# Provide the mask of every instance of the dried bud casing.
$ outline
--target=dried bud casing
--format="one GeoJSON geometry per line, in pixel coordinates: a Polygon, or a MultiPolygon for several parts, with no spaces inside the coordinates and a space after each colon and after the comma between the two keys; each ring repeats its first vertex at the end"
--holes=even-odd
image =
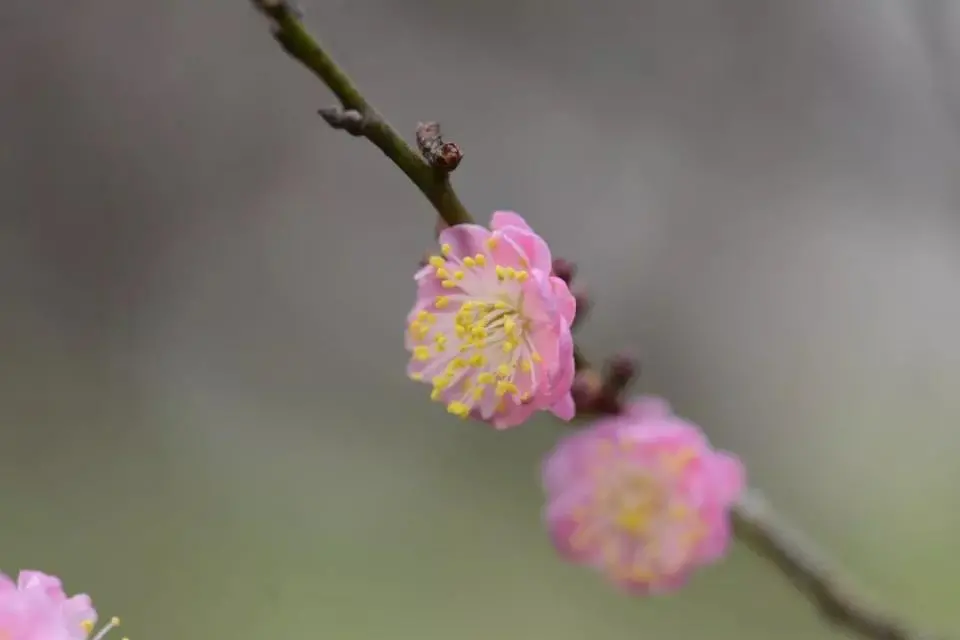
{"type": "Polygon", "coordinates": [[[416,132],[416,140],[418,149],[426,161],[433,167],[447,173],[451,172],[457,168],[462,160],[463,155],[461,150],[457,144],[444,141],[442,135],[439,123],[435,122],[419,123],[416,132]]]}

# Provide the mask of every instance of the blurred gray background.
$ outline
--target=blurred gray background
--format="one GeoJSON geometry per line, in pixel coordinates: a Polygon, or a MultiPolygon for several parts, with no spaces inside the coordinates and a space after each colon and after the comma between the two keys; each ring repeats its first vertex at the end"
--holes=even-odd
{"type": "MultiPolygon", "coordinates": [[[[617,594],[594,575],[556,560],[540,528],[537,464],[563,429],[549,419],[503,434],[453,421],[403,374],[402,322],[412,300],[411,273],[432,235],[433,213],[414,187],[370,145],[326,129],[314,111],[332,102],[325,88],[282,54],[246,0],[14,2],[0,6],[0,492],[2,568],[36,567],[64,575],[71,589],[90,591],[105,615],[120,614],[133,640],[170,638],[685,639],[715,637],[791,640],[837,637],[767,564],[739,548],[677,598],[639,601],[617,594]]],[[[565,256],[576,260],[598,303],[579,340],[595,358],[623,349],[643,357],[640,391],[665,395],[719,445],[743,454],[755,484],[837,558],[872,596],[913,620],[958,634],[960,386],[960,71],[960,4],[934,0],[487,0],[303,0],[310,23],[391,122],[410,134],[418,120],[439,118],[467,155],[454,180],[466,204],[483,220],[493,208],[517,209],[565,256]]]]}

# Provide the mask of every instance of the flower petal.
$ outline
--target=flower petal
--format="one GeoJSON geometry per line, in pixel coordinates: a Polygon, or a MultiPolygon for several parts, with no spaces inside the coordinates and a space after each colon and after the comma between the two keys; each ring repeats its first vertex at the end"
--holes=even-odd
{"type": "Polygon", "coordinates": [[[556,298],[559,311],[566,323],[570,324],[575,320],[577,309],[577,302],[575,296],[571,293],[567,284],[561,278],[554,276],[550,276],[550,282],[554,297],[556,298]]]}
{"type": "Polygon", "coordinates": [[[22,591],[28,589],[41,589],[51,598],[65,600],[66,596],[62,588],[62,583],[60,579],[35,570],[24,570],[19,573],[18,580],[18,589],[22,591]]]}
{"type": "Polygon", "coordinates": [[[708,533],[701,544],[697,553],[700,564],[711,564],[725,556],[729,550],[732,539],[732,530],[728,514],[724,513],[719,515],[709,525],[708,533]]]}
{"type": "Polygon", "coordinates": [[[661,398],[653,396],[641,396],[625,407],[625,413],[637,421],[648,421],[652,422],[666,420],[672,416],[672,410],[669,403],[665,400],[661,398]]]}
{"type": "Polygon", "coordinates": [[[723,452],[719,452],[713,455],[712,469],[713,475],[713,486],[718,493],[718,498],[724,506],[728,506],[736,502],[746,487],[746,474],[742,462],[735,456],[723,452]]]}
{"type": "Polygon", "coordinates": [[[540,408],[530,401],[526,403],[514,403],[503,412],[496,414],[490,422],[497,430],[503,430],[519,426],[526,422],[540,408]]]}
{"type": "Polygon", "coordinates": [[[496,231],[508,227],[515,227],[526,231],[533,232],[532,228],[527,224],[524,218],[515,212],[511,211],[496,211],[492,214],[491,221],[491,229],[496,231]]]}
{"type": "Polygon", "coordinates": [[[574,512],[588,497],[589,488],[580,487],[570,489],[548,503],[544,511],[543,518],[551,542],[558,554],[566,561],[577,564],[594,564],[598,553],[598,547],[589,540],[577,541],[577,534],[581,530],[581,526],[574,516],[574,512]]]}
{"type": "Polygon", "coordinates": [[[531,259],[524,250],[523,246],[519,243],[514,235],[505,233],[508,230],[497,230],[492,233],[492,242],[489,246],[490,254],[496,266],[518,270],[528,270],[531,265],[531,259]]]}
{"type": "Polygon", "coordinates": [[[561,420],[568,421],[572,420],[576,415],[576,405],[573,396],[571,392],[568,392],[551,405],[549,409],[552,414],[561,420]]]}
{"type": "Polygon", "coordinates": [[[557,417],[563,420],[569,421],[575,416],[576,408],[571,391],[575,375],[574,343],[568,324],[562,324],[560,332],[557,363],[551,379],[550,398],[554,401],[550,406],[550,411],[557,417]]]}
{"type": "Polygon", "coordinates": [[[552,266],[552,256],[548,245],[538,234],[515,227],[506,227],[496,232],[509,239],[519,247],[526,259],[526,264],[520,265],[525,268],[531,268],[550,273],[552,266]]]}
{"type": "Polygon", "coordinates": [[[486,251],[486,242],[491,236],[491,232],[482,226],[473,224],[461,224],[446,228],[439,234],[439,241],[441,245],[449,245],[453,255],[461,257],[474,255],[486,251]]]}

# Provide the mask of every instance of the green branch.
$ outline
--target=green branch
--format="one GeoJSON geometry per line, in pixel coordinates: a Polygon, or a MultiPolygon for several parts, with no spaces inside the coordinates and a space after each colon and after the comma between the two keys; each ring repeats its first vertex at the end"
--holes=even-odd
{"type": "Polygon", "coordinates": [[[254,5],[272,21],[273,35],[287,53],[316,75],[336,96],[344,109],[358,112],[362,118],[361,127],[355,135],[362,135],[382,151],[420,190],[435,208],[442,219],[449,225],[474,222],[449,183],[447,174],[429,165],[376,111],[365,99],[351,80],[305,29],[296,11],[287,2],[270,0],[254,0],[254,5]]]}
{"type": "MultiPolygon", "coordinates": [[[[285,0],[252,0],[256,8],[270,20],[273,35],[287,53],[318,77],[338,97],[342,108],[322,110],[321,114],[331,126],[367,139],[382,151],[424,194],[447,226],[474,222],[449,183],[449,170],[434,166],[412,147],[376,112],[345,73],[305,28],[297,11],[285,0]]],[[[833,568],[800,533],[781,520],[757,491],[749,490],[732,513],[736,538],[756,553],[774,564],[829,622],[869,640],[937,640],[937,636],[927,634],[904,625],[880,609],[872,607],[838,582],[833,568]]],[[[603,384],[578,349],[576,356],[577,370],[593,375],[595,384],[603,384]]]]}

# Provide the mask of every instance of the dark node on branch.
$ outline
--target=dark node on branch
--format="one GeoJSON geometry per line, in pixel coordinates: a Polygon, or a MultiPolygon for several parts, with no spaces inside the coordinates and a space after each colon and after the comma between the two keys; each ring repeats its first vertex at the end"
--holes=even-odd
{"type": "Polygon", "coordinates": [[[627,356],[621,354],[616,356],[609,361],[606,368],[603,385],[604,392],[615,396],[619,396],[624,392],[626,388],[637,374],[637,366],[635,360],[627,356]]]}
{"type": "Polygon", "coordinates": [[[427,162],[433,167],[446,173],[452,172],[459,166],[463,156],[459,146],[451,142],[444,142],[439,123],[435,122],[418,123],[416,131],[416,140],[419,151],[427,162]]]}
{"type": "Polygon", "coordinates": [[[616,356],[607,366],[603,376],[593,369],[585,369],[577,373],[573,384],[572,393],[578,414],[616,415],[623,410],[624,391],[636,374],[636,366],[633,360],[624,356],[616,356]]]}
{"type": "Polygon", "coordinates": [[[577,271],[577,267],[573,262],[560,258],[554,260],[552,264],[553,274],[561,279],[569,286],[575,277],[577,271]]]}
{"type": "Polygon", "coordinates": [[[596,408],[601,390],[602,386],[602,380],[599,374],[593,369],[584,369],[576,374],[571,390],[572,395],[578,415],[584,415],[596,412],[596,408]]]}
{"type": "Polygon", "coordinates": [[[342,130],[353,136],[358,137],[365,135],[366,129],[370,119],[359,111],[351,109],[345,110],[339,107],[329,107],[317,110],[319,114],[329,126],[335,129],[342,130]]]}

